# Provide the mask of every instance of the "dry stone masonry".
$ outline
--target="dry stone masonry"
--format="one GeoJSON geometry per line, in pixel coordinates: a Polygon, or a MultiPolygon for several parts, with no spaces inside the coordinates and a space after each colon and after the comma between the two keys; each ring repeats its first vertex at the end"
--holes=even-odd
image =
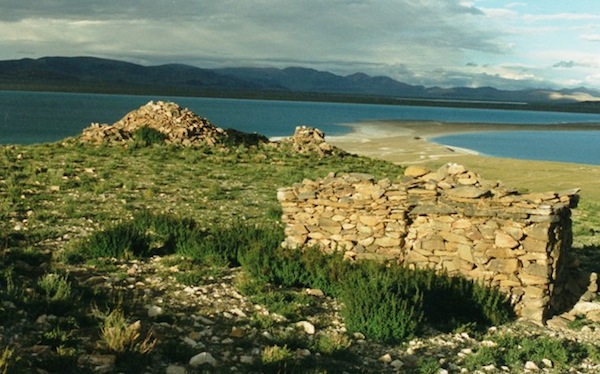
{"type": "Polygon", "coordinates": [[[286,237],[283,245],[287,247],[318,246],[325,252],[344,251],[347,258],[357,260],[392,260],[414,268],[433,268],[451,275],[462,275],[496,286],[511,296],[518,316],[541,323],[554,311],[562,308],[567,290],[567,255],[572,239],[570,215],[578,200],[578,189],[559,193],[518,193],[497,183],[483,180],[480,176],[460,165],[448,164],[434,172],[415,165],[407,168],[402,181],[396,182],[386,179],[375,181],[370,175],[358,174],[330,175],[318,181],[305,180],[291,187],[279,189],[277,197],[282,206],[286,237]]]}
{"type": "Polygon", "coordinates": [[[321,157],[343,153],[343,151],[333,146],[325,141],[325,135],[323,131],[315,128],[304,126],[297,126],[294,135],[280,140],[278,144],[285,145],[290,145],[293,150],[301,154],[316,154],[321,157]]]}
{"type": "Polygon", "coordinates": [[[157,130],[166,136],[166,143],[190,146],[208,145],[212,146],[220,143],[221,139],[227,135],[224,130],[213,125],[208,119],[199,117],[191,111],[172,102],[152,101],[136,110],[132,111],[120,120],[112,125],[94,123],[84,130],[80,138],[82,142],[98,144],[107,143],[118,143],[123,144],[132,139],[134,133],[141,128],[148,127],[157,130]]]}

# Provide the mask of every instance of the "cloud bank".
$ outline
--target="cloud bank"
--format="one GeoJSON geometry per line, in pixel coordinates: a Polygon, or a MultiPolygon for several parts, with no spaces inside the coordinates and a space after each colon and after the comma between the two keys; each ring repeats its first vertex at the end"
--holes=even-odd
{"type": "MultiPolygon", "coordinates": [[[[470,3],[459,0],[251,0],[109,0],[92,2],[76,0],[3,0],[0,5],[0,59],[57,55],[68,56],[88,55],[121,59],[142,64],[183,63],[204,67],[243,66],[304,66],[346,74],[362,71],[374,75],[385,75],[414,84],[450,86],[455,85],[473,86],[491,83],[507,86],[522,86],[551,84],[544,75],[535,72],[536,65],[509,60],[519,50],[514,38],[516,29],[507,27],[520,20],[528,23],[519,32],[529,32],[554,16],[517,13],[526,6],[515,4],[503,7],[482,7],[476,3],[489,4],[489,0],[470,3]],[[524,66],[531,66],[529,72],[523,73],[524,66]]],[[[593,21],[598,19],[583,14],[569,13],[571,22],[593,21]]],[[[576,59],[558,55],[555,61],[545,63],[544,68],[576,59]]],[[[583,35],[595,35],[588,30],[583,35]]]]}

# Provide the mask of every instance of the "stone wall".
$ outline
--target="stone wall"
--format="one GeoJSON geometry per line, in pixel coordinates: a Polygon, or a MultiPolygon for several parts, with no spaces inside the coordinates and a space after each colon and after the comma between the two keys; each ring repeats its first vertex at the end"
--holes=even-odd
{"type": "Polygon", "coordinates": [[[277,197],[282,206],[286,237],[283,245],[292,248],[317,245],[325,251],[344,251],[347,258],[357,260],[394,260],[411,267],[434,268],[452,275],[460,274],[498,287],[512,297],[517,314],[527,319],[542,322],[555,310],[561,308],[566,290],[566,257],[572,241],[570,214],[578,199],[578,189],[561,193],[518,193],[497,183],[486,181],[460,165],[449,164],[436,171],[431,171],[415,166],[407,168],[402,181],[393,182],[388,179],[376,181],[370,176],[362,174],[328,175],[325,179],[314,181],[306,180],[291,187],[279,189],[277,197]]]}

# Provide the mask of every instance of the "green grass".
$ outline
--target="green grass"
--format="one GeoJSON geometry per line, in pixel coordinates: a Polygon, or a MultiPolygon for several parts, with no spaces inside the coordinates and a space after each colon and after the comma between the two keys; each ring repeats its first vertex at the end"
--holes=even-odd
{"type": "Polygon", "coordinates": [[[505,334],[492,338],[496,345],[492,347],[482,347],[472,355],[467,356],[465,363],[468,369],[473,370],[491,364],[497,367],[506,366],[516,371],[522,370],[526,361],[532,361],[540,367],[544,367],[542,360],[547,359],[551,360],[556,370],[565,370],[587,358],[597,362],[598,358],[598,348],[594,346],[577,342],[552,338],[545,336],[517,336],[505,334]]]}
{"type": "MultiPolygon", "coordinates": [[[[445,280],[422,275],[428,286],[403,292],[398,283],[402,269],[389,279],[376,268],[361,271],[343,262],[340,255],[324,256],[314,249],[291,252],[277,247],[282,240],[281,209],[276,199],[276,189],[307,179],[321,178],[332,172],[366,172],[377,178],[396,179],[404,168],[385,162],[349,155],[323,158],[297,155],[287,150],[261,146],[251,137],[244,144],[222,150],[205,148],[196,149],[159,145],[149,138],[133,147],[65,145],[61,143],[0,147],[0,319],[6,339],[0,342],[0,371],[35,372],[39,369],[51,372],[76,365],[76,358],[101,350],[110,351],[107,344],[96,345],[106,333],[119,332],[118,339],[135,336],[129,328],[139,318],[144,325],[139,337],[130,340],[117,370],[128,372],[124,362],[128,360],[134,373],[148,371],[168,354],[184,365],[190,358],[190,349],[164,332],[151,351],[143,344],[148,333],[142,312],[150,297],[140,290],[126,287],[128,265],[154,262],[179,268],[175,273],[163,269],[156,274],[164,279],[164,290],[148,284],[145,289],[152,295],[169,298],[174,289],[208,284],[210,278],[219,280],[229,267],[241,265],[251,281],[238,285],[243,293],[272,312],[297,320],[306,315],[319,316],[319,303],[301,292],[304,287],[317,288],[349,305],[363,305],[363,315],[346,315],[353,330],[362,330],[373,339],[401,341],[420,332],[418,320],[449,331],[461,328],[476,320],[478,328],[507,320],[500,296],[460,279],[445,280]],[[93,305],[107,311],[121,310],[120,329],[107,329],[105,320],[94,317],[93,305]],[[47,353],[31,361],[30,347],[42,343],[51,347],[47,353]],[[443,300],[454,317],[443,321],[446,312],[436,315],[436,300],[443,300]],[[50,312],[55,316],[34,335],[37,318],[50,312]],[[109,277],[113,288],[95,287],[88,279],[109,277]],[[397,301],[374,289],[379,288],[405,296],[397,301]],[[355,290],[339,286],[350,278],[361,284],[355,290]],[[388,310],[374,310],[383,300],[388,310]],[[372,278],[370,283],[360,279],[365,276],[372,278]]],[[[284,355],[268,364],[275,372],[305,369],[314,372],[338,372],[341,367],[352,373],[357,359],[344,335],[297,339],[292,333],[275,335],[273,342],[261,342],[281,351],[298,347],[321,353],[319,359],[299,362],[284,355]]],[[[600,207],[582,203],[581,214],[574,217],[577,240],[590,247],[599,245],[600,207]]],[[[254,313],[246,321],[259,330],[276,331],[282,323],[270,315],[254,313]]],[[[169,323],[180,323],[181,316],[198,312],[182,307],[169,315],[169,323]]],[[[422,362],[423,370],[433,370],[438,363],[422,362]]],[[[136,281],[144,282],[151,275],[142,273],[136,281]]],[[[600,264],[600,259],[591,258],[590,268],[600,264]]],[[[76,368],[82,373],[91,372],[90,366],[76,368]]]]}

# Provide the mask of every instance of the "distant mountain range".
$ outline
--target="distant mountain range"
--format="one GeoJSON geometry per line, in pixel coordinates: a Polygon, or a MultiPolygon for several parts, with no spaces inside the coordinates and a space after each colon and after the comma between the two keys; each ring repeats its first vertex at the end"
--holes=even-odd
{"type": "Polygon", "coordinates": [[[340,100],[362,97],[379,98],[383,100],[409,100],[443,102],[484,102],[521,104],[525,103],[548,104],[558,104],[600,101],[600,91],[583,88],[559,90],[533,89],[514,91],[499,90],[491,87],[471,88],[462,87],[448,88],[416,86],[400,82],[385,76],[372,76],[362,73],[343,76],[329,72],[299,67],[278,68],[234,68],[206,69],[180,64],[171,64],[156,66],[144,66],[120,61],[88,57],[46,57],[44,58],[0,61],[0,89],[44,90],[90,92],[198,95],[202,96],[273,97],[302,97],[306,99],[313,95],[343,96],[340,100]]]}

